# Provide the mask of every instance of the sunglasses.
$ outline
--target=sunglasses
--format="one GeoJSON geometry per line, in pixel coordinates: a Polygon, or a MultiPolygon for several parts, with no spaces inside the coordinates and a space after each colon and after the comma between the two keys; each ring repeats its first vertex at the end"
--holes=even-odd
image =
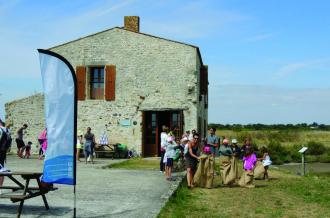
{"type": "Polygon", "coordinates": [[[194,139],[200,139],[198,137],[194,137],[194,139]]]}

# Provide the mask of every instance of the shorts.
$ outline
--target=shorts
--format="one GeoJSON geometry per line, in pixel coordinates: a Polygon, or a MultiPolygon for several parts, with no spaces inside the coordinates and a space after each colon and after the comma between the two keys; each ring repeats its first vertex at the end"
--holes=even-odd
{"type": "Polygon", "coordinates": [[[173,166],[173,158],[167,158],[166,166],[171,167],[173,166]]]}
{"type": "Polygon", "coordinates": [[[23,140],[16,138],[16,142],[18,150],[19,149],[25,147],[25,144],[23,140]]]}

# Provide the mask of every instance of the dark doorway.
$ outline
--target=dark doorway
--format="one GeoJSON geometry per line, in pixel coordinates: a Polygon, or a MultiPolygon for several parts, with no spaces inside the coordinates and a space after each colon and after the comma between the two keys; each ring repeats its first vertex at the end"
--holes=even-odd
{"type": "Polygon", "coordinates": [[[143,145],[142,152],[144,157],[160,156],[160,135],[162,131],[162,126],[164,125],[168,126],[173,133],[176,137],[181,137],[183,130],[183,111],[144,111],[143,114],[143,141],[142,139],[143,145]]]}

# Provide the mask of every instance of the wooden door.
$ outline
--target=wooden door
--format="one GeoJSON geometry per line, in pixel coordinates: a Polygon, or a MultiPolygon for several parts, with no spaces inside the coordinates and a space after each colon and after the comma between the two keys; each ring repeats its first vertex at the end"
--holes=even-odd
{"type": "Polygon", "coordinates": [[[147,111],[148,112],[143,112],[145,113],[144,118],[144,124],[145,122],[144,129],[144,143],[143,156],[148,157],[154,156],[158,156],[158,133],[157,116],[157,112],[147,111]]]}

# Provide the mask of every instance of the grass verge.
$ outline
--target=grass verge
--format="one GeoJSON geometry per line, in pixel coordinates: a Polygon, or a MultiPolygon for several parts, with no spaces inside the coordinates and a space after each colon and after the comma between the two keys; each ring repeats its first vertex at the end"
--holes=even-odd
{"type": "Polygon", "coordinates": [[[147,159],[137,158],[133,158],[126,161],[109,165],[102,168],[121,169],[125,169],[138,170],[136,169],[145,170],[159,170],[159,160],[155,159],[147,159]]]}

